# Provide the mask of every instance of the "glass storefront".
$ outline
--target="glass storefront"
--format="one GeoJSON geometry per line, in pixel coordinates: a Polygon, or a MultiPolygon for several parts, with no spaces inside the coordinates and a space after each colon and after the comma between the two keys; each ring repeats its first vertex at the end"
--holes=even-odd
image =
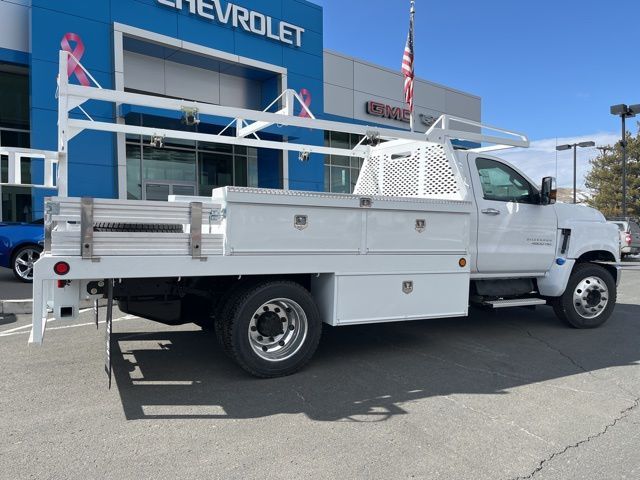
{"type": "MultiPolygon", "coordinates": [[[[169,195],[210,196],[213,189],[225,186],[258,186],[258,172],[257,149],[230,145],[167,139],[165,147],[158,149],[149,145],[149,138],[137,136],[127,136],[127,191],[129,199],[150,200],[166,200],[169,195]]],[[[170,120],[143,117],[138,120],[145,125],[170,122],[170,120]]],[[[163,125],[167,128],[179,129],[177,125],[163,125]]]]}
{"type": "Polygon", "coordinates": [[[9,222],[30,222],[34,220],[33,215],[32,202],[31,187],[7,186],[0,186],[2,203],[2,221],[9,222]]]}
{"type": "MultiPolygon", "coordinates": [[[[29,86],[28,69],[25,67],[0,63],[0,147],[30,148],[29,86]]],[[[0,220],[14,222],[29,222],[33,220],[33,211],[31,187],[24,187],[12,185],[0,185],[0,197],[1,201],[0,220]]],[[[23,158],[21,166],[22,183],[31,183],[31,161],[23,158]]],[[[0,155],[0,183],[8,184],[8,157],[0,155]]]]}
{"type": "MultiPolygon", "coordinates": [[[[362,159],[360,158],[331,155],[325,155],[325,191],[336,193],[352,193],[355,187],[362,164],[362,159]]],[[[339,132],[325,132],[325,146],[336,148],[352,149],[361,141],[362,137],[357,135],[339,132]]]]}

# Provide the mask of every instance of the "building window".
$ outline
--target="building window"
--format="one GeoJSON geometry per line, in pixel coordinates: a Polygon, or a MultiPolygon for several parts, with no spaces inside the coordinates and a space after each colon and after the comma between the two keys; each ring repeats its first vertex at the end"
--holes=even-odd
{"type": "MultiPolygon", "coordinates": [[[[30,148],[30,109],[28,69],[21,66],[0,63],[0,147],[30,148]]],[[[25,186],[13,186],[5,185],[0,187],[0,221],[8,221],[29,222],[33,220],[33,204],[31,187],[25,186]]],[[[31,159],[24,158],[20,164],[22,183],[31,184],[31,159]]],[[[8,156],[0,156],[0,183],[8,183],[8,156]]]]}
{"type": "Polygon", "coordinates": [[[29,93],[29,85],[28,68],[0,63],[0,146],[24,148],[29,148],[30,144],[29,93]]]}
{"type": "MultiPolygon", "coordinates": [[[[325,175],[324,179],[325,191],[336,193],[353,193],[363,161],[362,158],[332,155],[325,155],[325,175]]],[[[325,146],[336,148],[352,149],[361,141],[362,137],[357,135],[339,132],[325,132],[325,146]]]]}
{"type": "MultiPolygon", "coordinates": [[[[149,138],[129,135],[127,139],[127,198],[137,200],[166,200],[167,195],[211,196],[213,189],[226,186],[258,186],[258,172],[257,149],[230,145],[167,139],[163,148],[159,149],[149,146],[149,138]]],[[[143,117],[140,121],[146,126],[159,126],[157,122],[164,123],[172,120],[143,117]]],[[[166,125],[165,128],[180,129],[180,125],[166,125]]]]}

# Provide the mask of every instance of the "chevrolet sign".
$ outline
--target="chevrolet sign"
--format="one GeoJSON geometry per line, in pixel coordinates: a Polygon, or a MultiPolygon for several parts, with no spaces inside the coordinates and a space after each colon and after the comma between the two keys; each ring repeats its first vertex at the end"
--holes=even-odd
{"type": "Polygon", "coordinates": [[[252,11],[231,3],[226,3],[223,8],[221,0],[156,0],[159,4],[179,10],[188,9],[189,13],[211,21],[216,21],[224,25],[230,25],[234,28],[241,28],[245,31],[290,45],[302,46],[302,35],[306,29],[283,21],[277,20],[258,12],[252,11]]]}

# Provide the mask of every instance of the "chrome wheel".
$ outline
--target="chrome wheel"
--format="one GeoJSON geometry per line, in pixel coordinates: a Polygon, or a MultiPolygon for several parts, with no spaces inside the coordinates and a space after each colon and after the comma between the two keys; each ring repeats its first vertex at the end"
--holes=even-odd
{"type": "Polygon", "coordinates": [[[586,319],[592,319],[601,315],[605,310],[609,301],[609,293],[607,285],[600,277],[594,276],[590,276],[579,282],[574,291],[573,297],[573,301],[576,312],[582,317],[586,319]]]}
{"type": "Polygon", "coordinates": [[[17,276],[24,281],[28,281],[29,282],[33,280],[33,272],[34,264],[40,257],[40,251],[33,247],[27,247],[20,250],[17,254],[14,260],[14,270],[17,276]]]}
{"type": "Polygon", "coordinates": [[[249,324],[248,338],[252,349],[260,358],[272,362],[279,362],[289,359],[298,352],[304,343],[308,332],[308,322],[306,313],[300,305],[293,300],[282,298],[278,298],[269,301],[260,306],[254,313],[249,324]]]}

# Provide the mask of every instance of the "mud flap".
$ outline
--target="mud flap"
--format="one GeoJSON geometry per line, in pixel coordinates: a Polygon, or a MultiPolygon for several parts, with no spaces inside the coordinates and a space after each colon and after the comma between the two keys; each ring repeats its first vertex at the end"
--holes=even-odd
{"type": "MultiPolygon", "coordinates": [[[[113,280],[109,280],[107,287],[107,308],[106,317],[105,340],[105,371],[108,377],[108,388],[111,389],[112,381],[112,370],[111,347],[112,338],[113,308],[113,280]]],[[[97,300],[95,306],[96,323],[98,318],[97,309],[97,300]]]]}

